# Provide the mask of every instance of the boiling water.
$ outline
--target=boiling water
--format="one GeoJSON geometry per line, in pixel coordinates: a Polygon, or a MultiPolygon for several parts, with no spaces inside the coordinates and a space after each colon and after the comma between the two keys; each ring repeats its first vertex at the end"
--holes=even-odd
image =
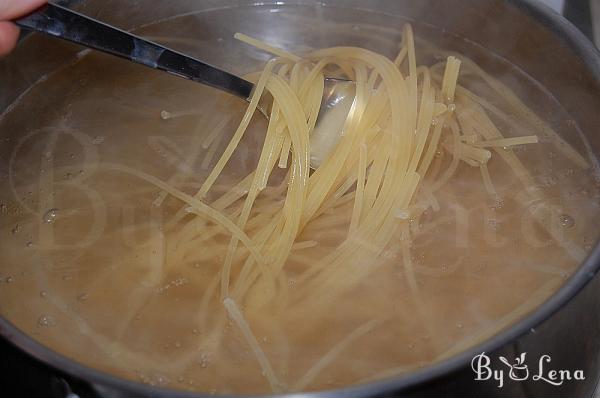
{"type": "MultiPolygon", "coordinates": [[[[207,302],[202,301],[224,259],[228,237],[198,242],[197,256],[163,268],[163,259],[176,249],[177,237],[168,224],[183,204],[147,183],[108,166],[118,164],[151,174],[192,195],[198,190],[239,122],[246,103],[225,100],[212,89],[91,52],[34,86],[0,121],[5,169],[0,170],[0,314],[50,348],[95,368],[154,385],[221,393],[258,393],[270,391],[253,354],[236,325],[226,318],[218,293],[207,302]],[[225,131],[210,142],[205,135],[226,120],[225,131]],[[204,255],[217,249],[215,257],[204,255]]],[[[373,271],[350,291],[341,294],[305,319],[278,311],[277,302],[264,311],[247,311],[250,327],[280,379],[290,387],[333,347],[368,320],[379,319],[381,323],[343,349],[305,389],[329,389],[407,372],[457,353],[493,335],[526,315],[561,286],[596,242],[600,217],[598,182],[590,169],[580,169],[541,137],[542,143],[514,149],[548,200],[560,205],[561,212],[549,215],[551,228],[569,247],[557,243],[532,216],[538,203],[522,203],[524,188],[497,156],[488,165],[499,196],[493,200],[485,190],[478,170],[462,163],[450,183],[437,194],[440,211],[429,210],[412,228],[415,232],[411,252],[421,296],[416,300],[403,273],[399,236],[380,258],[353,266],[373,267],[373,271]],[[318,328],[311,326],[312,317],[319,318],[318,328]]],[[[306,227],[298,241],[311,241],[293,250],[281,280],[294,300],[303,294],[302,267],[320,260],[339,243],[348,224],[317,219],[306,227]]],[[[562,108],[530,78],[492,55],[465,43],[471,55],[494,65],[496,76],[510,84],[523,99],[536,98],[535,110],[563,135],[576,138],[577,127],[562,108]]],[[[306,47],[345,44],[368,45],[386,54],[399,37],[395,30],[379,30],[371,25],[328,25],[319,28],[319,38],[290,48],[301,53],[306,47]]],[[[258,115],[215,188],[214,198],[255,168],[266,122],[258,115]]],[[[206,42],[168,36],[172,31],[245,10],[217,10],[167,21],[140,31],[186,51],[200,53],[206,42]]],[[[233,42],[229,31],[213,38],[223,51],[236,50],[237,72],[256,70],[265,55],[233,42]]],[[[306,23],[291,8],[282,7],[277,17],[292,27],[306,23]]],[[[519,132],[503,125],[506,135],[528,135],[527,124],[516,121],[519,132]]],[[[440,156],[433,167],[443,168],[447,159],[440,156]]],[[[574,147],[584,153],[582,143],[572,139],[574,147]]],[[[256,26],[238,29],[251,34],[256,26]]]]}

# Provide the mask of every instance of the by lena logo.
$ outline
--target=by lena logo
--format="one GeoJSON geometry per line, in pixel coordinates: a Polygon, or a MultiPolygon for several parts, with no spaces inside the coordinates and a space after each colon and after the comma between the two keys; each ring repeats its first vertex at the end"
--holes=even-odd
{"type": "Polygon", "coordinates": [[[583,370],[562,370],[550,369],[551,357],[548,355],[542,355],[537,362],[537,369],[530,369],[526,362],[526,352],[519,355],[512,363],[503,356],[497,357],[504,366],[502,369],[493,369],[491,365],[491,358],[485,353],[481,353],[473,358],[471,362],[472,369],[476,375],[475,380],[479,381],[496,380],[498,388],[502,388],[505,384],[506,378],[517,382],[529,380],[530,379],[536,382],[544,382],[558,387],[567,381],[581,381],[586,379],[583,370]]]}
{"type": "Polygon", "coordinates": [[[525,363],[526,353],[522,353],[520,356],[515,359],[515,365],[510,364],[506,358],[502,356],[499,357],[500,361],[509,367],[509,379],[517,381],[527,380],[529,377],[529,371],[528,367],[525,363]]]}

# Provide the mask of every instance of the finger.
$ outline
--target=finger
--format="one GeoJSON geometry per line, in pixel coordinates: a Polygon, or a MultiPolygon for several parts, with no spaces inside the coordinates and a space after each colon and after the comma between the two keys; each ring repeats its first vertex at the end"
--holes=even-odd
{"type": "Polygon", "coordinates": [[[14,24],[10,22],[0,22],[0,56],[8,54],[15,47],[19,34],[19,28],[14,24]]]}
{"type": "Polygon", "coordinates": [[[23,16],[39,7],[47,1],[44,0],[0,0],[0,20],[11,20],[23,16]]]}

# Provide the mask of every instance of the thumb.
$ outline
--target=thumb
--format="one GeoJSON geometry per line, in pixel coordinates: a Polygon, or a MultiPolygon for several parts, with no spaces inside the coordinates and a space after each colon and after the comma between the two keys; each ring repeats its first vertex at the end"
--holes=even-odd
{"type": "Polygon", "coordinates": [[[27,14],[37,8],[46,3],[46,0],[0,0],[0,21],[5,21],[15,19],[27,14]]]}
{"type": "Polygon", "coordinates": [[[16,44],[19,34],[19,30],[17,26],[13,23],[4,21],[0,21],[0,56],[6,55],[8,53],[13,49],[16,44]]]}

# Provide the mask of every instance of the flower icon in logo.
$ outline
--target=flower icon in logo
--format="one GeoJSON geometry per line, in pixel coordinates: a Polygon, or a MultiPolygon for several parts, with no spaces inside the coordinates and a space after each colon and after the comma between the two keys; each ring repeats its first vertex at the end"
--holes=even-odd
{"type": "Polygon", "coordinates": [[[528,367],[525,363],[526,353],[522,353],[519,357],[515,358],[515,364],[510,364],[506,358],[502,356],[499,357],[500,361],[510,368],[509,375],[510,379],[516,381],[522,381],[528,379],[529,375],[529,371],[528,367]]]}

